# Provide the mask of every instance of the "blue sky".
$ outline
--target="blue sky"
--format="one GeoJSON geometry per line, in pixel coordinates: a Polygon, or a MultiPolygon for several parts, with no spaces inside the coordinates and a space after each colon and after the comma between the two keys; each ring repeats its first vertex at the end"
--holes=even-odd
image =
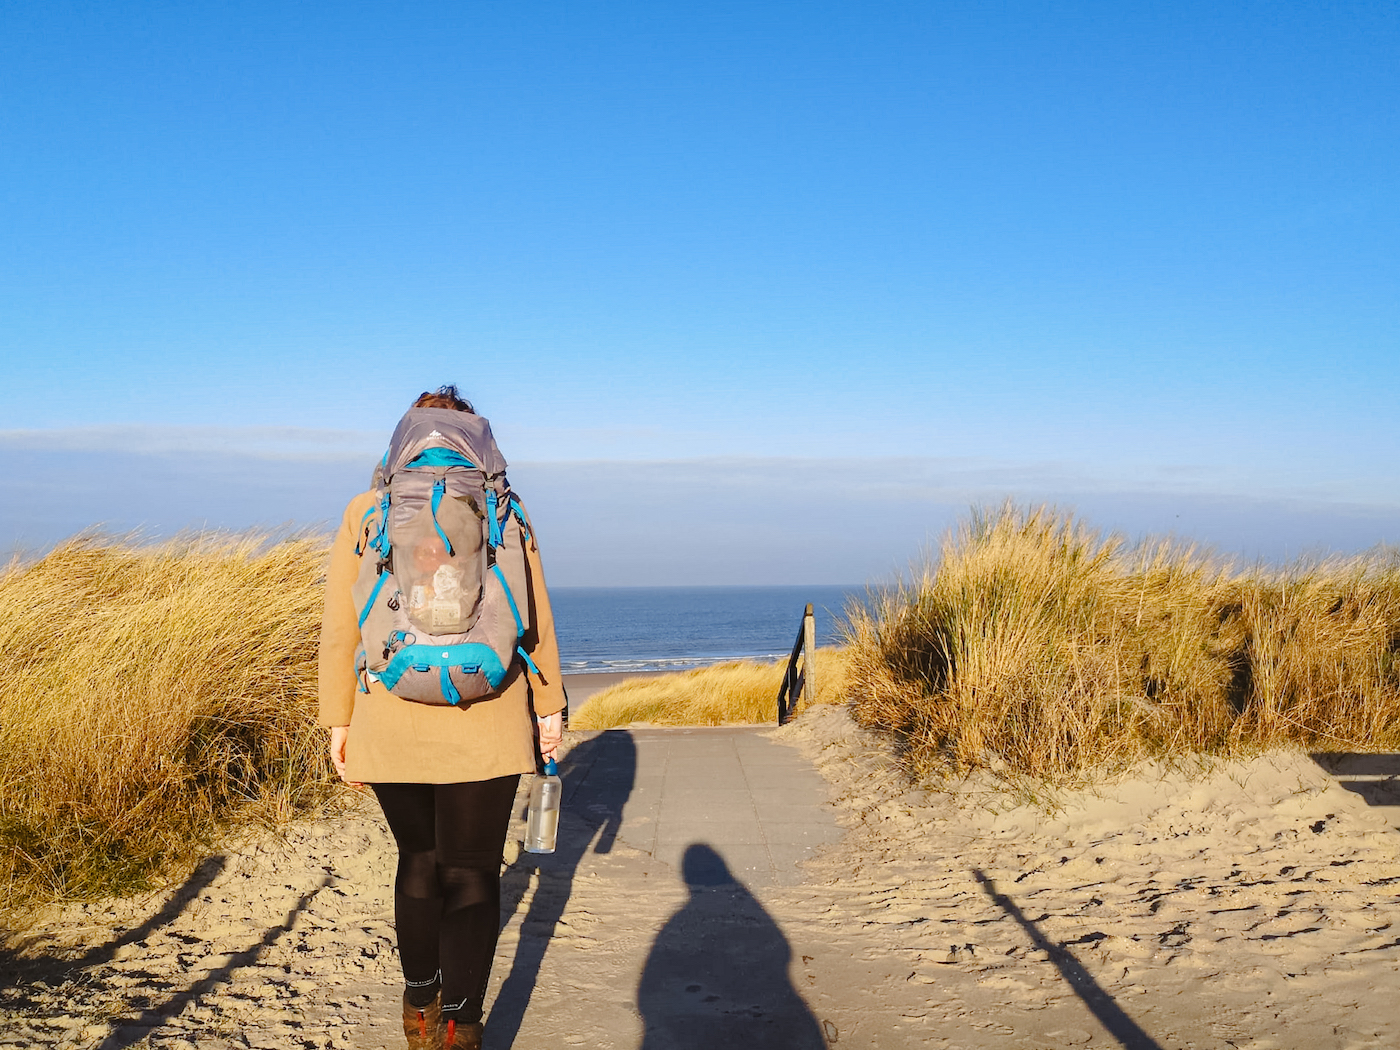
{"type": "Polygon", "coordinates": [[[0,9],[0,475],[21,496],[0,511],[0,545],[40,545],[93,521],[152,529],[334,519],[407,402],[422,388],[456,380],[489,416],[546,536],[555,535],[554,577],[571,583],[858,582],[900,566],[973,499],[1055,500],[1132,534],[1176,530],[1254,557],[1400,541],[1400,430],[1393,417],[1400,353],[1400,10],[1394,4],[933,4],[863,3],[44,4],[11,0],[0,9]]]}

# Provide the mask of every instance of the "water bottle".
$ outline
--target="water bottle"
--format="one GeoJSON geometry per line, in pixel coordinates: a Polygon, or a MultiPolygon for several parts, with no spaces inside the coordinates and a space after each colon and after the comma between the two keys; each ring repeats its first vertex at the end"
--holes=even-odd
{"type": "Polygon", "coordinates": [[[558,775],[556,762],[552,758],[546,761],[544,775],[536,775],[531,789],[525,845],[526,851],[541,854],[549,854],[555,851],[562,790],[562,782],[558,775]]]}

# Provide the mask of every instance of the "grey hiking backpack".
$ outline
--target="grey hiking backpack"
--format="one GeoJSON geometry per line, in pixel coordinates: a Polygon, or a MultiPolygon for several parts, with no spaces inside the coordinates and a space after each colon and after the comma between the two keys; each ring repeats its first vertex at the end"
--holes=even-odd
{"type": "Polygon", "coordinates": [[[417,408],[403,416],[372,479],[378,499],[362,519],[356,553],[363,556],[352,594],[358,613],[362,644],[356,668],[362,691],[374,680],[399,697],[423,703],[456,705],[496,693],[518,655],[534,668],[519,642],[529,626],[524,543],[528,535],[525,515],[505,476],[506,463],[496,445],[486,418],[449,409],[417,408]]]}

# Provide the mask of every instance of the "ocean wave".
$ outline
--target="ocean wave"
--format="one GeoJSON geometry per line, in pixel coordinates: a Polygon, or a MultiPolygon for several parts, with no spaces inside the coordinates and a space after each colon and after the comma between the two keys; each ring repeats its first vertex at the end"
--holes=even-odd
{"type": "Polygon", "coordinates": [[[807,602],[814,606],[817,645],[832,645],[838,640],[837,613],[851,597],[851,589],[832,586],[758,587],[555,588],[551,591],[563,671],[567,674],[650,673],[691,670],[737,659],[785,660],[801,623],[802,610],[807,602]]]}
{"type": "Polygon", "coordinates": [[[766,653],[740,653],[699,657],[685,657],[563,660],[560,668],[565,675],[587,673],[624,673],[685,671],[740,660],[770,662],[788,657],[787,652],[770,652],[766,653]]]}

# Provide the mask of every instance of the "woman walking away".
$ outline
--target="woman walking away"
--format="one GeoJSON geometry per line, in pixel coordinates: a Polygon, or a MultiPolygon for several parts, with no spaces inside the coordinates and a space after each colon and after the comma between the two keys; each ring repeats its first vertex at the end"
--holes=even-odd
{"type": "Polygon", "coordinates": [[[483,1001],[498,936],[502,852],[519,777],[553,754],[560,741],[565,700],[551,610],[532,525],[508,483],[489,425],[451,385],[421,396],[397,426],[388,451],[374,473],[372,489],[351,500],[331,550],[319,658],[320,720],[329,729],[331,760],[344,781],[373,788],[399,849],[394,892],[395,920],[404,977],[403,1022],[410,1050],[472,1050],[481,1046],[483,1001]]]}

